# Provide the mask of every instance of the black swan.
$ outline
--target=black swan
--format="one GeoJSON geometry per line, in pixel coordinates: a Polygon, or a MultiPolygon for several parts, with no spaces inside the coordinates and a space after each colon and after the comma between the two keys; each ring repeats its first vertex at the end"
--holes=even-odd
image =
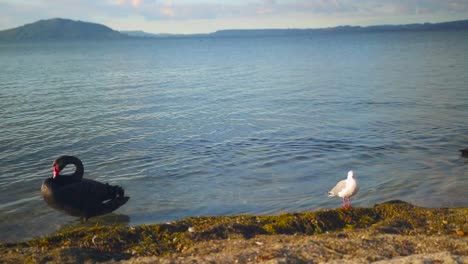
{"type": "Polygon", "coordinates": [[[64,155],[53,161],[53,176],[47,179],[42,183],[41,192],[43,198],[48,205],[53,208],[64,212],[72,216],[80,217],[86,221],[88,218],[104,214],[110,213],[126,203],[130,197],[124,196],[124,191],[122,187],[118,186],[114,186],[89,179],[83,179],[84,168],[82,162],[77,157],[64,155]],[[75,172],[70,175],[63,175],[59,173],[69,164],[73,164],[76,168],[75,172]]]}
{"type": "Polygon", "coordinates": [[[468,148],[463,149],[459,150],[461,152],[461,156],[464,157],[468,158],[468,148]]]}

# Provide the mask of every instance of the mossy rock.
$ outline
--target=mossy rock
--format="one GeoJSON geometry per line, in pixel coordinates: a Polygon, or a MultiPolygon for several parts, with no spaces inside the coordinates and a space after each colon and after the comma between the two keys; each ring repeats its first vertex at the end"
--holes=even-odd
{"type": "Polygon", "coordinates": [[[165,224],[144,225],[135,227],[115,226],[101,226],[85,227],[68,230],[49,236],[18,243],[0,244],[0,263],[28,263],[46,262],[52,260],[56,262],[82,262],[86,260],[97,261],[128,259],[133,256],[165,256],[186,250],[196,243],[209,240],[235,238],[249,239],[258,235],[296,234],[301,235],[312,235],[335,231],[345,231],[350,229],[369,228],[378,233],[392,233],[410,235],[416,234],[423,235],[452,234],[465,234],[468,230],[468,208],[438,208],[434,209],[417,207],[403,202],[394,201],[369,208],[353,208],[349,210],[336,209],[302,213],[290,213],[278,215],[260,216],[245,215],[210,217],[193,217],[165,224]]]}

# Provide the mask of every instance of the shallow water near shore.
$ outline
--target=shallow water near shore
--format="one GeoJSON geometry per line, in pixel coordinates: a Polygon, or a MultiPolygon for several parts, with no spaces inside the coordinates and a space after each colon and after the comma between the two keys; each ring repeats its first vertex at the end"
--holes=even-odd
{"type": "Polygon", "coordinates": [[[353,201],[353,206],[367,206],[387,200],[400,199],[425,207],[467,207],[468,159],[461,158],[457,150],[468,146],[468,34],[464,32],[432,32],[402,33],[329,34],[309,36],[225,38],[184,38],[111,42],[78,42],[27,44],[0,44],[0,107],[1,111],[0,142],[0,241],[14,241],[50,233],[67,225],[78,224],[76,219],[49,209],[40,196],[41,181],[52,174],[51,163],[59,154],[77,155],[85,164],[85,177],[123,186],[131,199],[112,216],[96,219],[105,223],[138,224],[171,221],[189,216],[208,215],[263,214],[305,211],[341,206],[340,199],[326,197],[325,193],[352,168],[362,188],[353,201]]]}

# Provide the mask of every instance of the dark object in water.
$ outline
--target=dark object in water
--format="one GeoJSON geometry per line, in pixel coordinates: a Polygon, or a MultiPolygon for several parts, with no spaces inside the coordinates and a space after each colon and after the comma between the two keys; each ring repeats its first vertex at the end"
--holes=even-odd
{"type": "Polygon", "coordinates": [[[459,150],[461,152],[461,156],[467,158],[468,158],[468,148],[463,149],[459,150]]]}
{"type": "Polygon", "coordinates": [[[380,204],[375,204],[374,206],[382,205],[387,204],[401,204],[412,205],[409,203],[401,200],[395,199],[397,200],[392,200],[384,202],[380,204]]]}
{"type": "Polygon", "coordinates": [[[73,156],[61,156],[53,161],[53,176],[47,179],[42,183],[41,192],[43,198],[48,205],[53,208],[64,212],[72,216],[83,218],[87,220],[88,218],[104,214],[110,213],[126,203],[130,197],[124,196],[124,191],[122,187],[118,186],[114,186],[89,179],[83,179],[84,168],[82,162],[77,158],[73,156]],[[75,172],[70,175],[63,175],[59,173],[69,164],[73,164],[76,168],[75,172]]]}

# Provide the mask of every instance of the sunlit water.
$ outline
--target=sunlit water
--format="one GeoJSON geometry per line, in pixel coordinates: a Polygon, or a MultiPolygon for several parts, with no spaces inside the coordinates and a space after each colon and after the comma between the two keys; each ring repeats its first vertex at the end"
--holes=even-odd
{"type": "Polygon", "coordinates": [[[189,216],[248,214],[269,214],[307,211],[341,206],[340,199],[326,197],[325,192],[352,169],[361,185],[360,191],[353,201],[353,206],[367,206],[393,199],[401,199],[424,207],[468,206],[468,159],[461,158],[457,150],[468,146],[468,34],[464,32],[427,32],[423,33],[402,33],[328,34],[311,36],[247,38],[189,38],[110,42],[82,42],[27,44],[0,44],[0,241],[12,241],[48,234],[70,225],[80,225],[77,220],[49,208],[40,196],[40,183],[52,174],[51,161],[62,154],[77,155],[85,164],[85,177],[124,186],[131,200],[115,212],[117,221],[97,218],[101,223],[116,222],[132,225],[170,221],[189,216]]]}

